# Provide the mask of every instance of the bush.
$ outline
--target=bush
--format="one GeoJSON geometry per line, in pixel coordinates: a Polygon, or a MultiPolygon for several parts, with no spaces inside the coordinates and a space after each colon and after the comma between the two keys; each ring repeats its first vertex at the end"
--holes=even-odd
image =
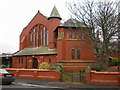
{"type": "Polygon", "coordinates": [[[7,66],[5,65],[0,65],[0,68],[7,68],[7,66]]]}
{"type": "Polygon", "coordinates": [[[43,63],[39,64],[39,69],[50,69],[50,65],[46,62],[41,62],[43,63]]]}
{"type": "Polygon", "coordinates": [[[56,64],[52,66],[51,69],[51,70],[55,70],[61,72],[63,72],[62,66],[60,64],[56,64]]]}
{"type": "Polygon", "coordinates": [[[91,71],[91,66],[88,66],[85,71],[87,73],[91,71]]]}
{"type": "Polygon", "coordinates": [[[113,58],[111,62],[112,66],[116,66],[120,65],[120,58],[113,58]]]}
{"type": "Polygon", "coordinates": [[[71,80],[69,76],[67,76],[67,75],[64,71],[62,74],[62,78],[61,78],[63,82],[71,82],[71,80]]]}

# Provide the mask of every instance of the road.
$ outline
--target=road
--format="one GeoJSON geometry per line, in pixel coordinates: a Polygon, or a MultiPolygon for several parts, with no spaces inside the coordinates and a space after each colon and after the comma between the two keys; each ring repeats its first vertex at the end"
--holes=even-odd
{"type": "Polygon", "coordinates": [[[0,85],[0,87],[5,88],[36,88],[34,87],[27,86],[23,85],[25,86],[11,84],[12,85],[0,85]]]}
{"type": "Polygon", "coordinates": [[[0,85],[0,90],[25,90],[23,89],[28,90],[61,90],[57,88],[51,88],[47,87],[49,88],[45,87],[41,87],[31,86],[28,84],[20,85],[12,84],[10,85],[0,85]]]}
{"type": "Polygon", "coordinates": [[[28,90],[120,90],[120,87],[118,86],[99,85],[92,85],[80,83],[72,83],[56,82],[51,81],[39,80],[24,79],[20,79],[16,78],[16,80],[10,85],[2,85],[2,90],[25,90],[23,89],[28,90]]]}

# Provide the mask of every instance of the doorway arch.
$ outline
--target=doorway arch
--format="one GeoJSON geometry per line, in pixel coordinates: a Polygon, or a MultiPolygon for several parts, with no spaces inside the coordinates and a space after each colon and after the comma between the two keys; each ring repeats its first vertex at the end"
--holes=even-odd
{"type": "Polygon", "coordinates": [[[38,60],[36,58],[32,58],[33,63],[32,67],[35,69],[39,68],[38,67],[38,60]]]}

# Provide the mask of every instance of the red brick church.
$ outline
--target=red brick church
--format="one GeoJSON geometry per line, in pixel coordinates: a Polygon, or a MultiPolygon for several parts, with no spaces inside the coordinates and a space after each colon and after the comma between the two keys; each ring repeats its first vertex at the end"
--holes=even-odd
{"type": "Polygon", "coordinates": [[[89,65],[96,62],[95,61],[94,54],[91,47],[88,43],[86,43],[83,41],[86,37],[83,32],[83,30],[86,34],[90,28],[86,28],[82,23],[72,18],[63,23],[61,23],[61,18],[58,11],[56,7],[54,7],[50,15],[50,17],[47,17],[42,14],[38,11],[38,12],[31,21],[23,30],[20,36],[20,50],[13,55],[13,59],[12,66],[14,68],[28,68],[26,69],[38,68],[39,64],[43,62],[48,62],[51,66],[55,64],[61,64],[64,70],[67,71],[78,71],[84,69],[89,65]]]}

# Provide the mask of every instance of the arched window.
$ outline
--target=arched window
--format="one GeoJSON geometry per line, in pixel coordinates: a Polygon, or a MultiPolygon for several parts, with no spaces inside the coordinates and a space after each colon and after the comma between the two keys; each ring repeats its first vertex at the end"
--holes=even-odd
{"type": "Polygon", "coordinates": [[[43,45],[43,30],[41,30],[40,33],[40,45],[43,45]]]}
{"type": "Polygon", "coordinates": [[[31,29],[30,34],[30,46],[33,47],[37,47],[41,45],[48,45],[48,31],[46,27],[40,24],[36,25],[31,29]]]}
{"type": "Polygon", "coordinates": [[[48,31],[46,29],[45,34],[45,45],[48,45],[48,31]]]}
{"type": "Polygon", "coordinates": [[[75,59],[75,50],[73,48],[71,51],[71,55],[72,57],[70,58],[75,59]]]}
{"type": "Polygon", "coordinates": [[[51,63],[51,59],[50,57],[48,63],[50,64],[51,63]]]}
{"type": "Polygon", "coordinates": [[[80,59],[80,51],[81,50],[77,49],[77,59],[80,59]]]}
{"type": "Polygon", "coordinates": [[[48,29],[47,31],[46,27],[43,26],[40,31],[40,45],[48,45],[48,29]]]}
{"type": "Polygon", "coordinates": [[[33,33],[31,31],[30,36],[30,46],[34,45],[33,44],[33,33]]]}

